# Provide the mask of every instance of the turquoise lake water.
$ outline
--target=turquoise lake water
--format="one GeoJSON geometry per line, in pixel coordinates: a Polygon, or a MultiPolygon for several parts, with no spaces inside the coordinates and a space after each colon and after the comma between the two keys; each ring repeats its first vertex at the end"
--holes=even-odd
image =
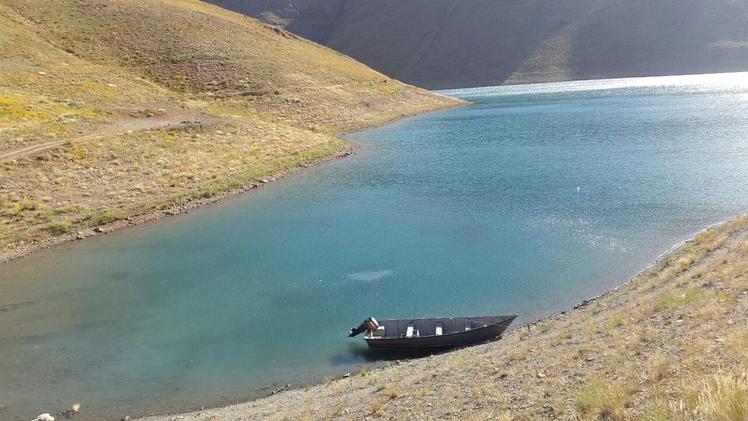
{"type": "Polygon", "coordinates": [[[473,102],[472,106],[424,115],[350,137],[360,146],[356,155],[310,169],[256,191],[189,214],[40,253],[0,267],[0,419],[29,419],[41,412],[57,412],[79,401],[84,409],[78,419],[114,418],[226,403],[266,393],[270,384],[297,384],[343,373],[389,356],[369,353],[360,338],[348,339],[343,333],[370,315],[381,318],[518,313],[524,322],[558,311],[622,283],[671,246],[707,226],[748,210],[748,73],[682,77],[646,78],[471,89],[446,92],[473,102]]]}

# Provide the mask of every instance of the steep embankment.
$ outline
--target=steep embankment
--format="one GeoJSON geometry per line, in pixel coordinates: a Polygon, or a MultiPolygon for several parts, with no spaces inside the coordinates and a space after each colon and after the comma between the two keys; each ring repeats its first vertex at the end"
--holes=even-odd
{"type": "Polygon", "coordinates": [[[460,1],[456,0],[300,0],[292,2],[277,0],[208,0],[214,3],[260,18],[349,55],[395,78],[429,88],[447,88],[580,79],[701,73],[748,70],[748,2],[733,0],[627,0],[527,0],[523,1],[495,0],[460,1]]]}
{"type": "Polygon", "coordinates": [[[283,392],[268,398],[225,408],[206,410],[175,417],[156,417],[151,420],[358,419],[502,419],[560,419],[745,420],[748,416],[748,231],[748,217],[744,216],[702,233],[670,253],[622,287],[564,313],[511,332],[499,341],[356,374],[351,377],[304,389],[283,392]]]}
{"type": "Polygon", "coordinates": [[[460,102],[399,83],[345,56],[249,18],[197,1],[157,0],[0,0],[0,259],[20,254],[50,243],[95,234],[93,228],[119,220],[124,225],[179,210],[183,204],[212,199],[232,190],[246,188],[307,164],[347,153],[351,147],[338,137],[341,133],[383,123],[394,118],[455,105],[460,102]]]}

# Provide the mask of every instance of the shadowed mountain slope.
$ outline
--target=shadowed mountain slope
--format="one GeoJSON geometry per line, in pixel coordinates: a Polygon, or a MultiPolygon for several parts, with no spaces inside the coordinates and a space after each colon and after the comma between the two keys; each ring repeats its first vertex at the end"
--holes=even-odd
{"type": "Polygon", "coordinates": [[[395,78],[427,88],[446,88],[579,79],[739,71],[748,70],[748,2],[733,0],[628,0],[522,0],[298,0],[293,2],[276,0],[208,0],[216,4],[260,18],[349,55],[395,78]]]}

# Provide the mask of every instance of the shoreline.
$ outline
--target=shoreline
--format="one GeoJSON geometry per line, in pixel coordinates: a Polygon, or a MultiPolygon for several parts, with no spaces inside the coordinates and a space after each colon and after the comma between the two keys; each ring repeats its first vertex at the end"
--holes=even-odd
{"type": "MultiPolygon", "coordinates": [[[[134,419],[171,421],[176,416],[199,414],[209,411],[225,411],[261,402],[284,395],[303,393],[310,389],[328,387],[352,377],[358,377],[360,372],[377,373],[412,365],[435,358],[446,357],[456,353],[476,351],[488,346],[503,348],[508,339],[542,329],[541,325],[565,319],[571,316],[579,315],[595,306],[597,302],[609,299],[621,301],[626,295],[618,295],[621,290],[629,287],[648,273],[662,269],[672,257],[683,253],[683,251],[698,241],[698,237],[713,232],[719,232],[736,223],[746,223],[748,215],[740,214],[731,218],[714,223],[695,231],[685,239],[675,243],[622,283],[594,296],[583,299],[576,304],[562,306],[538,317],[512,327],[506,331],[500,340],[494,340],[472,346],[432,353],[419,357],[377,361],[349,366],[326,374],[314,375],[298,379],[293,383],[274,383],[247,390],[243,397],[236,399],[229,398],[209,405],[197,403],[193,407],[187,406],[180,409],[174,408],[160,412],[136,415],[134,419]]],[[[64,410],[52,415],[64,417],[64,410]]],[[[115,419],[128,414],[119,414],[115,419]]],[[[89,419],[85,413],[83,419],[89,419]]],[[[54,408],[43,408],[46,409],[59,410],[54,408]]],[[[99,413],[93,417],[103,415],[99,413]]]]}
{"type": "Polygon", "coordinates": [[[354,155],[359,147],[347,138],[351,134],[385,126],[392,123],[414,117],[470,105],[469,102],[437,93],[433,94],[459,102],[434,108],[429,108],[416,112],[403,114],[380,122],[372,123],[350,131],[332,134],[336,137],[345,141],[348,147],[343,153],[331,155],[320,159],[304,163],[298,166],[250,183],[241,187],[223,191],[211,197],[189,200],[183,203],[178,203],[162,209],[155,209],[139,214],[129,215],[121,219],[75,232],[71,232],[22,245],[0,250],[0,266],[21,260],[25,257],[43,250],[51,249],[87,239],[115,232],[120,232],[128,228],[156,222],[164,218],[188,213],[193,210],[214,205],[241,194],[248,193],[280,179],[285,178],[305,169],[339,159],[354,155]]]}
{"type": "Polygon", "coordinates": [[[233,408],[261,401],[277,395],[292,392],[301,392],[312,387],[324,387],[328,385],[356,375],[357,371],[380,371],[391,366],[395,367],[405,364],[416,364],[420,361],[436,356],[450,354],[456,352],[469,350],[478,347],[496,344],[500,346],[504,338],[530,331],[542,323],[551,322],[579,312],[598,301],[610,297],[631,284],[648,272],[654,270],[663,265],[664,260],[681,252],[688,246],[696,241],[698,236],[702,235],[712,230],[718,230],[747,216],[744,214],[739,214],[727,219],[711,224],[694,232],[686,238],[674,244],[633,275],[627,278],[625,282],[612,287],[599,294],[585,298],[573,305],[560,307],[545,314],[519,325],[512,325],[499,339],[460,348],[431,353],[426,353],[421,357],[378,361],[365,364],[360,364],[340,370],[334,375],[323,375],[311,376],[296,383],[284,384],[278,383],[270,384],[248,391],[246,399],[236,400],[231,399],[211,405],[200,405],[193,408],[175,412],[153,413],[134,418],[140,420],[170,420],[177,416],[233,408]]]}
{"type": "Polygon", "coordinates": [[[15,263],[28,256],[44,250],[52,249],[88,239],[99,238],[103,235],[122,232],[128,228],[154,223],[165,218],[186,214],[193,210],[206,208],[242,194],[251,192],[273,182],[287,177],[312,166],[316,166],[334,160],[346,157],[355,154],[356,147],[349,145],[349,149],[344,153],[330,156],[280,173],[242,187],[223,191],[209,198],[201,198],[170,206],[164,209],[157,209],[145,213],[128,216],[122,219],[76,232],[72,232],[33,243],[9,249],[0,253],[0,265],[15,263]]]}
{"type": "MultiPolygon", "coordinates": [[[[427,363],[435,358],[447,358],[455,354],[477,353],[488,347],[504,348],[503,344],[509,345],[511,340],[527,340],[527,336],[540,332],[545,333],[543,325],[556,323],[567,320],[571,317],[583,317],[591,311],[596,314],[591,307],[600,307],[603,301],[614,301],[613,305],[629,301],[634,292],[624,290],[638,288],[643,279],[668,269],[670,265],[676,264],[671,258],[690,253],[692,246],[700,243],[700,237],[706,237],[712,234],[726,236],[725,243],[732,241],[744,233],[748,224],[748,214],[740,214],[731,218],[712,224],[695,232],[684,240],[677,242],[623,283],[595,296],[585,299],[571,307],[561,308],[532,321],[510,328],[500,339],[412,359],[382,361],[356,368],[367,375],[380,375],[386,371],[397,370],[401,367],[411,367],[427,363]]],[[[238,402],[205,406],[183,412],[151,414],[136,419],[147,421],[168,421],[178,419],[203,419],[202,417],[217,417],[221,419],[234,411],[244,412],[248,407],[254,408],[270,399],[288,400],[289,396],[297,397],[313,389],[320,389],[344,382],[357,381],[358,373],[349,372],[344,375],[339,375],[328,381],[329,376],[319,381],[293,385],[270,385],[256,390],[256,397],[238,402]],[[263,390],[272,390],[266,395],[259,394],[263,390]],[[274,386],[281,386],[277,391],[274,386]]],[[[705,264],[716,252],[723,251],[724,243],[694,260],[693,264],[705,264]]],[[[539,374],[538,379],[546,377],[539,374]]]]}

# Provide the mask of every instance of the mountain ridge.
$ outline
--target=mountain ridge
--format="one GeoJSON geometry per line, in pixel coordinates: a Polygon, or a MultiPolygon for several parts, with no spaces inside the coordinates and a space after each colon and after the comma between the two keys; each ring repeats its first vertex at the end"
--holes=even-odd
{"type": "Polygon", "coordinates": [[[208,0],[214,4],[261,18],[271,15],[280,18],[266,20],[299,35],[347,54],[394,78],[431,89],[438,89],[567,80],[741,71],[748,70],[748,3],[739,1],[719,0],[704,2],[693,0],[634,0],[624,3],[613,0],[529,0],[520,2],[512,0],[476,0],[469,2],[450,0],[299,0],[292,2],[276,0],[208,0]],[[565,27],[566,41],[554,38],[565,27]]]}

